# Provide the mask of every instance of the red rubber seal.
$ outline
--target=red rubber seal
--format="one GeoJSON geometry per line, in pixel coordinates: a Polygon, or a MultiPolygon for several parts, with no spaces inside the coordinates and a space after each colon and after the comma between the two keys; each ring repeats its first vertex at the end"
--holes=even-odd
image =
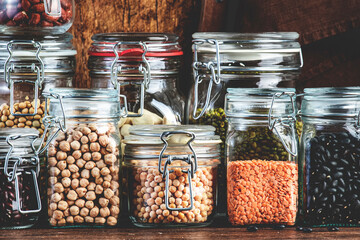
{"type": "MultiPolygon", "coordinates": [[[[183,51],[173,51],[169,52],[147,52],[145,56],[148,57],[164,57],[181,56],[183,55],[183,51]]],[[[140,56],[142,55],[144,51],[142,49],[138,48],[134,48],[132,49],[128,49],[119,53],[119,56],[140,56]]],[[[115,53],[111,52],[95,52],[89,51],[89,55],[92,56],[111,57],[115,57],[115,53]]]]}

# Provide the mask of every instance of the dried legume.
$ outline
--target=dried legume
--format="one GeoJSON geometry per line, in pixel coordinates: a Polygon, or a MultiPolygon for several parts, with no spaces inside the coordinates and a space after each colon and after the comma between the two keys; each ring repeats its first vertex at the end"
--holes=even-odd
{"type": "Polygon", "coordinates": [[[326,133],[312,138],[307,146],[305,155],[306,157],[306,182],[304,182],[306,191],[305,195],[307,202],[305,206],[305,223],[311,225],[342,224],[360,224],[360,166],[359,162],[360,156],[360,139],[348,133],[326,133]]]}
{"type": "Polygon", "coordinates": [[[228,163],[227,182],[227,204],[229,221],[234,225],[267,224],[279,224],[294,225],[297,212],[298,174],[297,164],[293,162],[283,161],[243,160],[245,161],[233,161],[228,163]]]}
{"type": "Polygon", "coordinates": [[[77,225],[105,225],[112,226],[116,225],[120,210],[119,185],[119,166],[118,161],[119,151],[118,144],[113,136],[115,130],[109,127],[103,125],[87,124],[82,124],[75,127],[68,128],[66,133],[61,133],[50,146],[48,152],[48,166],[49,170],[48,187],[48,211],[49,221],[52,226],[77,225]],[[90,145],[86,143],[81,144],[80,151],[78,147],[80,138],[87,138],[90,145]],[[92,144],[97,145],[91,148],[92,144]]]}

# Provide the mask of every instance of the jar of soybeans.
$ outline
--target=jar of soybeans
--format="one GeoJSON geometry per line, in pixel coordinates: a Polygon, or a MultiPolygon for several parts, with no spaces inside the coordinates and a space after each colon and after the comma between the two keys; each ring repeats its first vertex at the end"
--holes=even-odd
{"type": "Polygon", "coordinates": [[[0,229],[20,229],[32,227],[38,220],[41,209],[42,208],[38,184],[39,166],[39,158],[33,143],[38,137],[38,132],[33,129],[5,129],[0,131],[0,229]]]}
{"type": "Polygon", "coordinates": [[[51,89],[49,94],[46,94],[49,102],[49,116],[44,118],[46,129],[50,129],[48,138],[49,146],[47,153],[47,160],[48,172],[47,185],[48,217],[51,227],[117,226],[120,210],[119,157],[119,148],[120,140],[117,125],[120,115],[119,93],[113,89],[73,89],[59,88],[51,89]]]}
{"type": "Polygon", "coordinates": [[[217,171],[220,160],[219,150],[220,138],[214,132],[214,128],[210,126],[176,126],[166,125],[149,126],[134,126],[130,128],[130,135],[125,138],[124,174],[129,181],[128,188],[130,217],[134,225],[141,227],[156,227],[205,226],[210,224],[216,211],[217,195],[217,182],[218,178],[217,171]]]}
{"type": "Polygon", "coordinates": [[[305,89],[301,110],[301,117],[304,124],[304,128],[301,140],[299,159],[299,166],[301,170],[300,179],[300,209],[301,223],[306,226],[319,227],[326,226],[330,227],[339,226],[360,226],[360,167],[359,163],[360,155],[360,87],[350,87],[348,88],[314,88],[305,89]]]}
{"type": "Polygon", "coordinates": [[[71,44],[72,34],[65,34],[60,36],[47,36],[43,38],[37,38],[33,39],[25,36],[23,40],[12,40],[13,38],[9,36],[0,36],[0,128],[9,128],[13,127],[22,128],[34,128],[38,130],[41,136],[44,130],[44,125],[42,122],[45,112],[45,104],[44,99],[40,96],[44,92],[48,92],[50,88],[63,87],[72,87],[72,83],[74,72],[76,51],[71,44]]]}
{"type": "Polygon", "coordinates": [[[227,173],[227,209],[228,219],[231,224],[240,226],[247,225],[294,225],[297,213],[298,189],[298,177],[297,152],[298,138],[296,134],[295,123],[296,106],[295,101],[295,89],[291,88],[279,89],[252,89],[240,88],[236,89],[230,88],[226,97],[225,111],[229,124],[226,143],[227,173]]]}
{"type": "Polygon", "coordinates": [[[126,97],[126,101],[122,101],[122,105],[126,108],[128,118],[123,118],[119,125],[122,136],[128,135],[128,130],[131,125],[145,125],[178,124],[184,121],[184,107],[185,103],[183,95],[179,92],[176,86],[179,79],[181,66],[182,62],[183,52],[178,42],[178,38],[175,34],[155,33],[107,33],[105,34],[97,34],[92,37],[93,42],[89,51],[89,60],[88,67],[90,71],[91,80],[91,87],[98,88],[116,88],[120,93],[126,97]]]}
{"type": "MultiPolygon", "coordinates": [[[[303,64],[301,48],[297,40],[299,36],[298,33],[292,32],[239,33],[233,33],[199,32],[193,34],[193,75],[194,81],[190,93],[187,106],[187,112],[186,116],[190,123],[197,124],[213,125],[216,129],[216,134],[220,135],[223,142],[222,147],[222,154],[224,155],[226,133],[228,126],[228,122],[225,115],[224,108],[225,97],[228,88],[296,88],[296,81],[299,77],[301,68],[303,64]]],[[[225,179],[225,165],[223,160],[220,170],[221,179],[225,179]]],[[[225,206],[225,191],[220,196],[219,201],[222,202],[221,206],[225,206]]],[[[225,182],[221,183],[220,189],[225,189],[225,182]]],[[[226,212],[225,207],[220,212],[226,212]]]]}

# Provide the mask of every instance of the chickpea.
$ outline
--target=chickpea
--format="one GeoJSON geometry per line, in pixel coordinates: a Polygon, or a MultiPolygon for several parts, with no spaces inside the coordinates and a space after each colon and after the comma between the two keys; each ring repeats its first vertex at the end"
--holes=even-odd
{"type": "Polygon", "coordinates": [[[88,191],[85,195],[85,197],[87,200],[91,200],[92,201],[96,199],[96,195],[94,191],[88,191]]]}
{"type": "Polygon", "coordinates": [[[100,175],[106,176],[110,174],[110,170],[106,167],[105,167],[103,168],[102,168],[100,172],[102,174],[100,175]]]}
{"type": "Polygon", "coordinates": [[[101,154],[98,152],[93,152],[92,155],[91,154],[93,160],[95,161],[99,161],[101,158],[101,154]]]}
{"type": "Polygon", "coordinates": [[[71,150],[69,142],[65,141],[61,141],[59,145],[60,150],[64,152],[69,152],[71,150]]]}
{"type": "Polygon", "coordinates": [[[86,207],[89,209],[93,209],[94,207],[94,202],[92,201],[86,201],[85,206],[86,207]]]}
{"type": "Polygon", "coordinates": [[[98,195],[102,194],[103,192],[103,187],[101,185],[97,185],[95,189],[95,193],[98,195]]]}
{"type": "Polygon", "coordinates": [[[85,196],[87,192],[87,189],[83,187],[80,187],[76,189],[76,192],[80,198],[85,196]]]}
{"type": "Polygon", "coordinates": [[[86,144],[90,141],[89,140],[87,136],[85,136],[81,137],[81,140],[80,140],[82,144],[86,144]]]}
{"type": "Polygon", "coordinates": [[[71,180],[71,186],[74,190],[75,189],[79,186],[79,180],[78,179],[75,179],[71,180]]]}
{"type": "Polygon", "coordinates": [[[119,206],[120,202],[120,200],[118,196],[114,196],[110,198],[110,204],[112,205],[119,206]]]}
{"type": "Polygon", "coordinates": [[[67,198],[70,200],[75,201],[76,200],[78,196],[76,192],[74,190],[70,190],[67,195],[67,198]]]}
{"type": "Polygon", "coordinates": [[[78,206],[74,205],[70,207],[70,211],[71,215],[75,216],[79,214],[80,210],[78,206]]]}
{"type": "Polygon", "coordinates": [[[55,185],[53,184],[57,183],[57,177],[49,177],[48,181],[49,185],[55,185]]]}
{"type": "Polygon", "coordinates": [[[95,219],[95,223],[98,224],[102,225],[105,224],[106,220],[105,218],[101,217],[96,217],[95,219]]]}
{"type": "Polygon", "coordinates": [[[92,182],[90,182],[87,188],[88,190],[93,191],[94,191],[96,187],[96,183],[92,182]]]}
{"type": "Polygon", "coordinates": [[[118,216],[120,212],[120,208],[117,206],[111,206],[110,209],[111,216],[116,217],[118,216]]]}
{"type": "Polygon", "coordinates": [[[110,211],[108,207],[104,207],[100,209],[100,214],[102,217],[106,217],[110,215],[110,211]]]}
{"type": "Polygon", "coordinates": [[[54,193],[51,197],[51,202],[57,203],[58,202],[61,200],[61,195],[58,193],[54,193]]]}
{"type": "Polygon", "coordinates": [[[64,188],[62,184],[58,182],[58,184],[57,182],[54,186],[54,191],[58,193],[60,193],[64,191],[64,188]]]}
{"type": "Polygon", "coordinates": [[[85,135],[87,135],[91,133],[91,132],[90,128],[87,127],[83,127],[81,130],[81,132],[85,135]]]}
{"type": "Polygon", "coordinates": [[[78,216],[78,215],[74,217],[74,221],[77,223],[83,223],[84,222],[84,218],[80,216],[78,216]]]}
{"type": "Polygon", "coordinates": [[[96,142],[98,138],[98,135],[96,133],[92,132],[93,133],[88,134],[89,141],[92,142],[96,142]]]}
{"type": "Polygon", "coordinates": [[[68,169],[71,171],[69,172],[75,173],[79,171],[79,167],[75,164],[72,164],[68,166],[68,169]]]}
{"type": "Polygon", "coordinates": [[[72,156],[68,156],[66,160],[66,161],[68,164],[72,164],[75,163],[75,158],[72,156]]]}
{"type": "Polygon", "coordinates": [[[58,151],[56,154],[56,159],[60,161],[61,160],[65,160],[67,157],[67,153],[62,151],[58,151]]]}
{"type": "Polygon", "coordinates": [[[73,216],[69,216],[66,218],[66,222],[70,224],[73,224],[74,223],[74,219],[73,216]]]}
{"type": "Polygon", "coordinates": [[[95,166],[96,165],[95,162],[91,161],[89,161],[85,164],[85,168],[89,170],[93,169],[95,166]]]}
{"type": "Polygon", "coordinates": [[[60,174],[60,170],[56,167],[51,167],[49,170],[49,171],[50,176],[58,176],[60,174]]]}
{"type": "Polygon", "coordinates": [[[90,216],[93,217],[97,217],[99,214],[99,208],[95,206],[95,207],[90,210],[90,216]]]}
{"type": "Polygon", "coordinates": [[[57,165],[57,161],[55,157],[49,157],[48,161],[48,165],[51,167],[55,167],[57,165]]]}
{"type": "Polygon", "coordinates": [[[81,146],[80,142],[76,141],[72,141],[74,142],[70,142],[72,143],[70,144],[72,149],[75,150],[79,150],[81,146]]]}
{"type": "Polygon", "coordinates": [[[85,188],[86,187],[90,184],[89,183],[88,179],[83,178],[81,179],[80,180],[80,186],[85,188]]]}
{"type": "Polygon", "coordinates": [[[76,159],[76,164],[79,168],[83,168],[86,163],[86,161],[82,159],[78,159],[77,161],[76,159]]]}
{"type": "Polygon", "coordinates": [[[105,135],[101,136],[99,138],[99,144],[104,147],[106,147],[107,146],[109,142],[109,138],[105,135]]]}
{"type": "Polygon", "coordinates": [[[109,199],[104,198],[100,198],[99,200],[99,204],[103,207],[107,207],[109,202],[109,199]]]}
{"type": "Polygon", "coordinates": [[[101,169],[105,167],[106,167],[106,165],[104,161],[103,160],[99,160],[101,161],[96,162],[96,166],[100,169],[101,169]]]}
{"type": "Polygon", "coordinates": [[[85,200],[81,199],[77,199],[75,202],[75,205],[79,207],[79,208],[83,208],[85,205],[85,200]]]}
{"type": "Polygon", "coordinates": [[[71,175],[71,174],[70,170],[66,169],[64,169],[61,173],[61,175],[63,178],[68,177],[72,176],[71,175]]]}
{"type": "Polygon", "coordinates": [[[111,165],[113,165],[116,161],[116,156],[113,154],[108,154],[104,156],[104,160],[106,164],[111,165]]]}
{"type": "Polygon", "coordinates": [[[74,158],[76,160],[81,158],[82,154],[80,150],[77,150],[73,152],[72,155],[74,158]]]}
{"type": "Polygon", "coordinates": [[[89,145],[87,144],[83,144],[81,147],[81,152],[84,153],[89,152],[90,148],[89,150],[89,145]]]}
{"type": "Polygon", "coordinates": [[[84,209],[83,207],[80,211],[80,215],[84,217],[88,215],[90,211],[89,209],[84,207],[84,209]]]}
{"type": "Polygon", "coordinates": [[[101,177],[100,176],[100,172],[99,168],[95,167],[91,170],[91,175],[95,178],[101,177]]]}
{"type": "Polygon", "coordinates": [[[78,141],[83,137],[83,133],[79,131],[75,131],[74,130],[73,135],[74,140],[78,141]]]}
{"type": "Polygon", "coordinates": [[[110,215],[107,219],[107,224],[110,226],[115,226],[117,223],[117,219],[115,217],[111,216],[110,215]]]}
{"type": "Polygon", "coordinates": [[[63,218],[64,216],[62,211],[56,210],[53,212],[53,217],[55,220],[59,220],[63,218]]]}
{"type": "Polygon", "coordinates": [[[63,211],[67,209],[68,207],[68,203],[66,201],[60,200],[62,201],[59,201],[58,205],[58,209],[60,210],[64,210],[63,211]]]}
{"type": "Polygon", "coordinates": [[[96,142],[92,142],[90,145],[90,151],[93,152],[99,152],[100,150],[100,144],[96,142]]]}
{"type": "Polygon", "coordinates": [[[81,176],[82,178],[86,178],[89,179],[90,177],[90,171],[87,169],[83,169],[81,172],[81,176]]]}
{"type": "Polygon", "coordinates": [[[85,216],[85,222],[90,223],[94,223],[94,218],[89,216],[85,216]]]}
{"type": "Polygon", "coordinates": [[[51,203],[49,206],[49,208],[53,211],[55,211],[58,207],[56,203],[51,203]]]}

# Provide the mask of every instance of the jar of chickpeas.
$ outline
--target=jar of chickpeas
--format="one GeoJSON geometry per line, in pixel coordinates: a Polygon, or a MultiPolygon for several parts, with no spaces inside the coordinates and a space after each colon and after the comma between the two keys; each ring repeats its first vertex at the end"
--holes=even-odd
{"type": "Polygon", "coordinates": [[[139,227],[205,226],[211,223],[216,210],[217,196],[217,172],[220,161],[220,137],[215,134],[215,128],[211,126],[187,126],[161,125],[149,126],[134,126],[130,128],[130,135],[125,137],[126,145],[123,166],[124,174],[129,182],[128,190],[130,218],[134,224],[139,227]]]}
{"type": "Polygon", "coordinates": [[[72,87],[72,83],[74,72],[76,51],[71,43],[72,35],[68,33],[63,35],[55,36],[48,36],[40,38],[32,38],[24,36],[21,41],[9,36],[0,36],[0,128],[33,128],[38,130],[41,136],[43,132],[44,126],[42,119],[45,113],[45,104],[41,96],[42,93],[48,92],[50,88],[63,87],[72,87]]]}

